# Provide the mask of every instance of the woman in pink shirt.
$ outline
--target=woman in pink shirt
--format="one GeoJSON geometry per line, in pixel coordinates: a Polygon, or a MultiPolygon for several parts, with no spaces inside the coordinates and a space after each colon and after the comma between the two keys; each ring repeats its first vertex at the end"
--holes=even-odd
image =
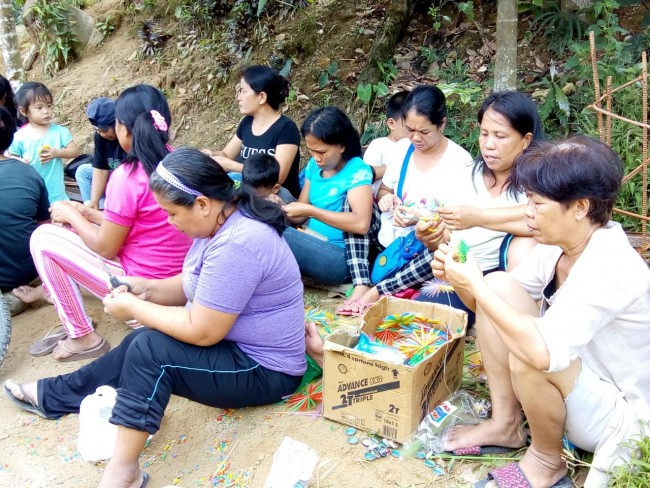
{"type": "Polygon", "coordinates": [[[57,202],[50,208],[52,220],[63,225],[44,224],[33,233],[30,244],[33,257],[44,286],[63,323],[62,339],[57,342],[47,336],[32,347],[32,354],[41,355],[52,352],[56,360],[71,361],[101,356],[111,348],[106,340],[94,331],[91,319],[84,308],[81,293],[82,287],[99,298],[110,293],[107,269],[116,277],[128,275],[159,279],[174,276],[181,272],[183,260],[191,244],[190,239],[168,223],[166,214],[156,202],[148,186],[149,176],[164,157],[172,149],[168,145],[168,129],[171,119],[169,107],[161,92],[150,85],[137,85],[122,91],[115,105],[117,138],[127,154],[125,161],[113,172],[107,187],[105,208],[103,212],[72,202],[57,202]]]}

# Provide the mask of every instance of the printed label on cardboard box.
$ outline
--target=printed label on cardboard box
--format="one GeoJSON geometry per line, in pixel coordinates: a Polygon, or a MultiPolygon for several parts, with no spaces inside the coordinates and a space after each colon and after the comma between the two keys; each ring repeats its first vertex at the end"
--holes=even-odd
{"type": "Polygon", "coordinates": [[[375,394],[400,388],[400,381],[393,381],[386,383],[381,383],[382,376],[373,377],[346,383],[339,383],[338,392],[346,392],[340,395],[341,403],[332,406],[333,410],[347,407],[351,405],[367,401],[373,400],[375,394]]]}

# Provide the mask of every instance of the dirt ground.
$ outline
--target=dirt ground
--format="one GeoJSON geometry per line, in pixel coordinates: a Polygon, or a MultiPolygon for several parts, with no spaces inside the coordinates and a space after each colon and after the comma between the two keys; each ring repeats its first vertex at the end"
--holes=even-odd
{"type": "MultiPolygon", "coordinates": [[[[419,460],[387,457],[371,462],[364,460],[365,447],[348,444],[344,426],[312,414],[289,413],[283,404],[228,411],[207,407],[173,396],[161,429],[143,452],[140,464],[151,476],[149,487],[156,488],[172,485],[186,487],[261,487],[269,473],[275,452],[285,436],[307,444],[318,452],[320,459],[311,487],[420,487],[467,486],[481,476],[476,471],[479,465],[457,463],[453,478],[437,476],[419,460]]],[[[0,486],[39,488],[64,486],[82,488],[96,486],[104,466],[85,462],[76,450],[79,423],[77,415],[69,415],[58,421],[46,420],[19,410],[0,393],[0,450],[3,454],[0,469],[0,486]]],[[[81,363],[59,363],[50,355],[38,358],[28,354],[29,346],[58,321],[54,308],[48,304],[39,303],[13,319],[13,334],[7,358],[0,368],[0,382],[9,378],[25,381],[69,372],[79,367],[81,363]]],[[[93,297],[87,297],[88,311],[98,324],[98,331],[116,346],[130,329],[103,313],[100,302],[93,297]]]]}

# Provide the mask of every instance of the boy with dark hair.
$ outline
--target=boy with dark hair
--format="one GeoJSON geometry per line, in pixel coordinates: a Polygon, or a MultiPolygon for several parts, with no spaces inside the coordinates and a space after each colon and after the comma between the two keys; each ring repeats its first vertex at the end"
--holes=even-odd
{"type": "Polygon", "coordinates": [[[92,164],[82,164],[76,171],[75,178],[80,188],[84,204],[95,209],[103,208],[103,199],[110,172],[117,167],[126,155],[117,140],[117,136],[115,132],[115,117],[114,102],[111,98],[101,97],[91,101],[87,108],[87,118],[95,130],[94,139],[94,154],[92,164]]]}
{"type": "Polygon", "coordinates": [[[279,184],[280,166],[277,160],[272,155],[261,153],[257,153],[250,155],[242,169],[242,181],[250,186],[254,189],[258,196],[281,205],[292,202],[296,200],[290,192],[279,184]]]}
{"type": "Polygon", "coordinates": [[[405,90],[396,93],[391,96],[386,105],[386,124],[389,130],[388,136],[375,139],[370,143],[363,156],[363,160],[370,166],[373,171],[373,193],[376,196],[378,190],[388,162],[388,157],[392,152],[394,144],[399,140],[408,137],[403,127],[403,119],[402,106],[409,92],[405,90]]]}

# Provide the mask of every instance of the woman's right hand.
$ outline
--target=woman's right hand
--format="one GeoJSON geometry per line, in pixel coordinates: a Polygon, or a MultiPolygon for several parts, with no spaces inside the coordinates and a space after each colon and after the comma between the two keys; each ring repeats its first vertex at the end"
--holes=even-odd
{"type": "Polygon", "coordinates": [[[440,207],[436,209],[442,219],[450,230],[462,230],[467,229],[481,225],[480,209],[472,206],[458,206],[454,207],[440,207]]]}
{"type": "Polygon", "coordinates": [[[289,219],[299,219],[301,218],[306,219],[311,217],[312,211],[314,207],[310,204],[297,201],[286,204],[282,207],[286,214],[289,219]]]}
{"type": "Polygon", "coordinates": [[[451,250],[448,244],[441,243],[436,250],[433,255],[433,259],[431,262],[431,266],[434,277],[446,282],[448,281],[447,279],[445,267],[445,262],[447,255],[451,250]]]}
{"type": "Polygon", "coordinates": [[[383,212],[392,210],[398,205],[402,204],[401,199],[396,195],[392,193],[388,193],[381,198],[378,203],[379,210],[383,212]]]}
{"type": "Polygon", "coordinates": [[[440,220],[420,220],[415,227],[416,238],[421,242],[431,251],[437,250],[444,240],[444,235],[446,228],[445,224],[440,220]]]}

